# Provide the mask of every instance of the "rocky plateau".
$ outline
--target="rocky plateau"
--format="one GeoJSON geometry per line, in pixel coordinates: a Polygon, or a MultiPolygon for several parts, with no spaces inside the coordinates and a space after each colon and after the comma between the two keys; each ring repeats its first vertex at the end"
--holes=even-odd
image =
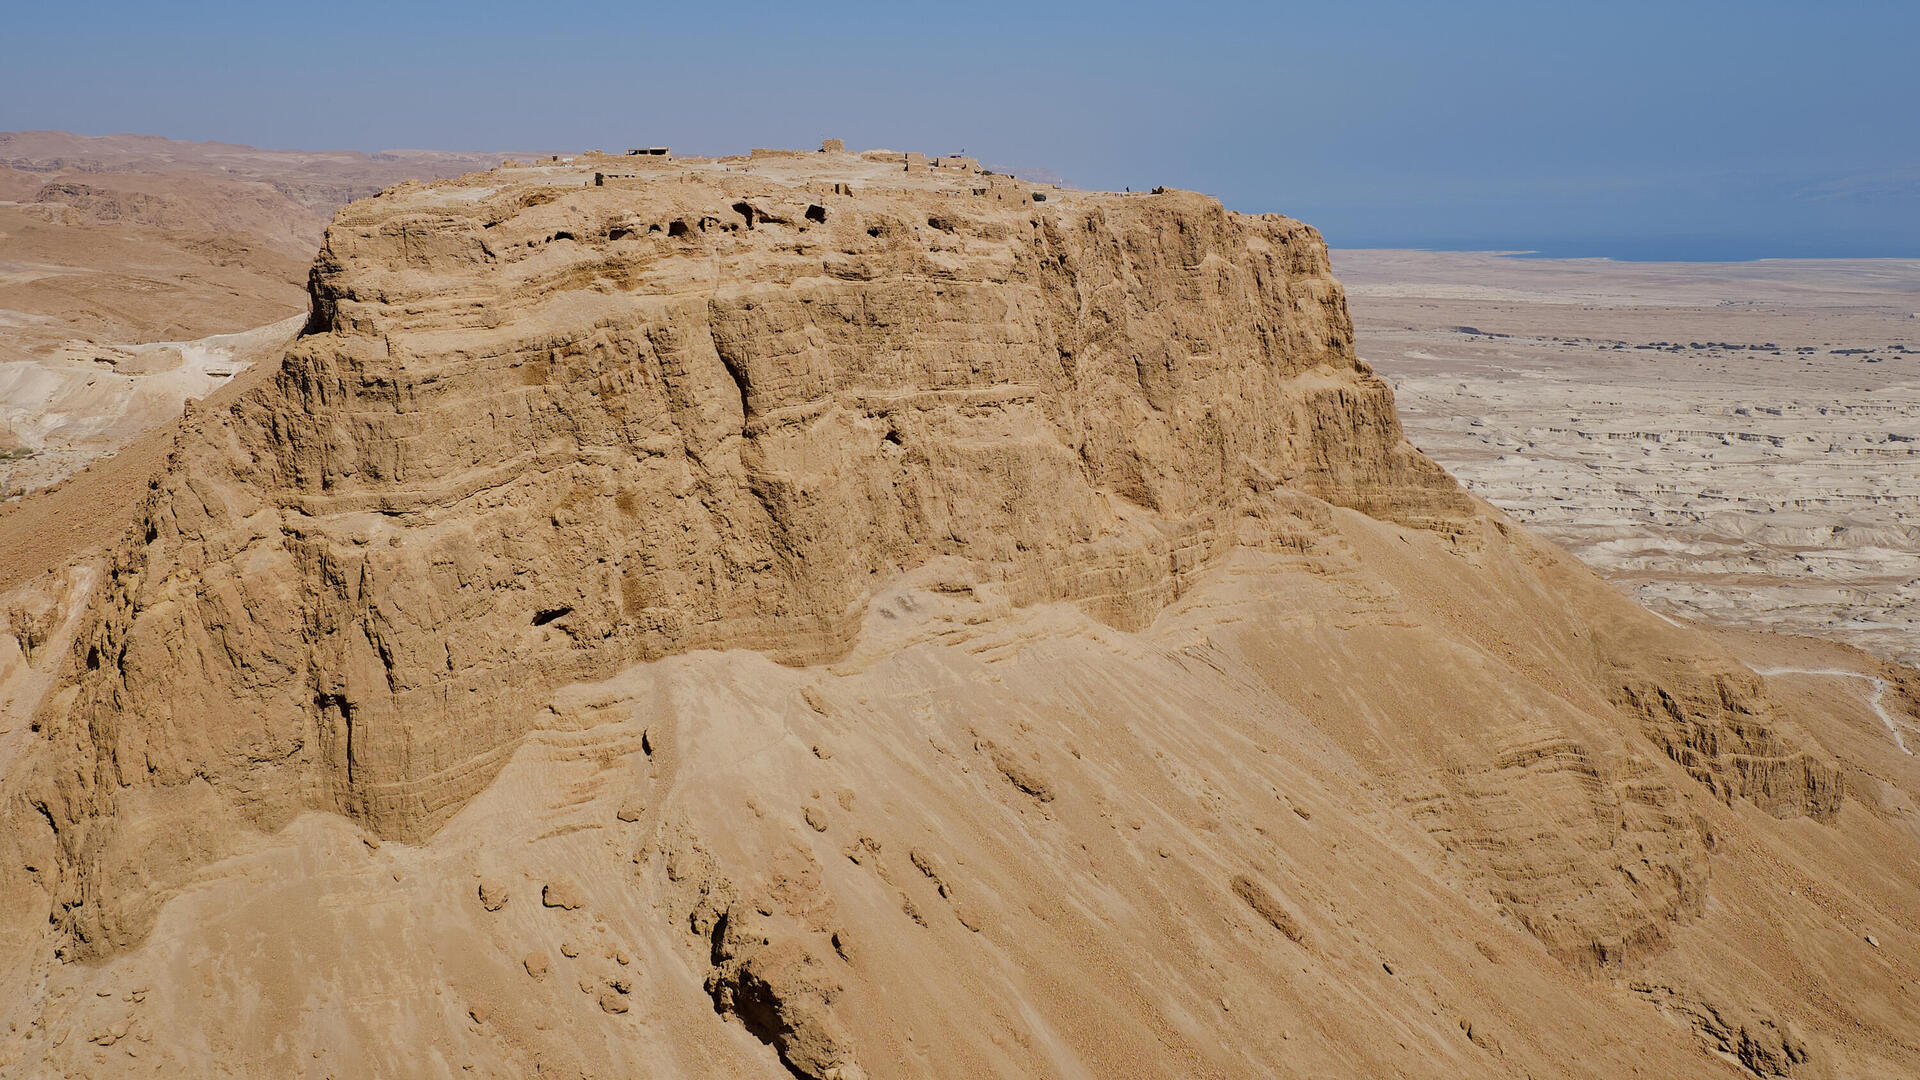
{"type": "Polygon", "coordinates": [[[1451,476],[1405,437],[1390,384],[1357,355],[1347,296],[1317,231],[1284,215],[1240,215],[1195,192],[1081,192],[988,174],[968,160],[832,150],[689,160],[586,156],[393,186],[335,216],[306,277],[310,312],[290,340],[112,458],[0,512],[0,1076],[754,1076],[1913,1077],[1920,1063],[1920,767],[1895,738],[1920,705],[1920,674],[1844,643],[1706,628],[1656,614],[1451,476]],[[1841,675],[1878,694],[1831,692],[1841,675]]]}

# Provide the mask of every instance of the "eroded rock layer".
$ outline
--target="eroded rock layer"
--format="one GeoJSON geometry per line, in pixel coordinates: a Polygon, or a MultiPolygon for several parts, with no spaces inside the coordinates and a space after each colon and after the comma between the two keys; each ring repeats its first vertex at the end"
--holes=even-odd
{"type": "Polygon", "coordinates": [[[269,384],[187,419],[135,533],[107,557],[16,600],[19,652],[0,688],[35,702],[32,742],[0,730],[10,849],[7,985],[27,987],[0,1058],[114,1073],[130,1031],[153,1061],[194,1068],[185,1030],[241,1045],[239,1075],[289,1070],[334,1053],[340,1075],[411,1074],[465,1061],[484,1075],[716,1071],[773,1075],[1610,1075],[1783,1067],[1891,1074],[1920,1056],[1896,1035],[1912,946],[1859,985],[1866,1018],[1799,992],[1796,965],[1917,896],[1896,874],[1776,910],[1764,868],[1797,843],[1838,876],[1875,844],[1912,855],[1911,777],[1838,734],[1872,722],[1781,696],[1718,643],[1655,618],[1469,496],[1403,440],[1387,387],[1354,358],[1344,301],[1317,233],[1290,218],[1230,214],[1200,195],[1060,192],[955,167],[830,153],[691,163],[557,162],[396,189],[341,213],[312,272],[313,317],[269,384]],[[1750,955],[1724,943],[1773,918],[1810,919],[1804,942],[1750,955]],[[223,981],[191,999],[160,973],[212,964],[223,981]],[[296,1033],[256,1047],[233,1024],[296,1033]],[[105,1034],[60,1050],[77,1024],[105,1034]]]}
{"type": "Polygon", "coordinates": [[[1279,486],[1422,522],[1465,513],[1465,497],[1401,439],[1386,387],[1354,362],[1346,313],[1317,234],[1291,219],[1233,217],[1202,196],[1086,197],[1041,206],[971,173],[951,189],[883,188],[856,196],[712,169],[605,187],[513,169],[462,187],[422,187],[353,207],[334,224],[313,274],[314,318],[271,388],[204,422],[154,502],[147,539],[123,553],[74,690],[99,765],[62,792],[76,807],[106,789],[258,774],[250,809],[279,816],[315,798],[392,836],[422,835],[486,783],[552,685],[692,648],[753,648],[794,663],[829,659],[846,650],[872,589],[933,555],[958,555],[1005,582],[1020,601],[1074,599],[1117,626],[1141,626],[1231,537],[1237,507],[1279,486]],[[200,722],[215,710],[246,718],[238,725],[200,722]]]}

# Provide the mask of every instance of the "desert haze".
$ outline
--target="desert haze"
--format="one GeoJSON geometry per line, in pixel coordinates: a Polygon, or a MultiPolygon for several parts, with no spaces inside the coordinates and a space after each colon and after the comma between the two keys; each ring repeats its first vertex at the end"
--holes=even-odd
{"type": "Polygon", "coordinates": [[[0,1077],[657,1077],[1915,1077],[1920,1067],[1920,658],[1914,653],[1920,266],[1890,261],[1693,268],[1405,252],[1333,252],[1311,225],[1176,189],[1101,193],[995,175],[968,158],[840,147],[737,155],[336,155],[24,132],[0,138],[0,648],[0,1077]]]}
{"type": "Polygon", "coordinates": [[[1920,260],[1785,260],[1722,265],[1617,263],[1604,260],[1530,260],[1472,253],[1338,252],[1335,261],[1356,311],[1360,353],[1394,383],[1398,408],[1413,441],[1476,492],[1570,550],[1664,614],[1847,641],[1908,665],[1920,662],[1920,260]]]}

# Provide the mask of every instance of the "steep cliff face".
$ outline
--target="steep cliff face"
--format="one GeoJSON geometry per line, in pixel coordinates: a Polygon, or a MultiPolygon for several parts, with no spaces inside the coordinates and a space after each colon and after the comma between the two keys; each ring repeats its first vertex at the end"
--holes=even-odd
{"type": "MultiPolygon", "coordinates": [[[[339,856],[303,811],[325,810],[441,862],[425,876],[458,883],[514,857],[462,846],[491,828],[538,846],[618,803],[613,864],[583,847],[574,875],[665,970],[654,993],[683,1004],[689,986],[801,1076],[924,1072],[892,1024],[914,1015],[964,1043],[966,1023],[899,957],[846,944],[926,929],[930,903],[1034,963],[1104,967],[1174,926],[1223,966],[1250,916],[1272,970],[1185,972],[1179,1005],[1123,994],[1081,1015],[993,981],[1002,962],[948,942],[931,962],[996,1004],[996,1049],[973,1044],[933,1071],[1073,1074],[1116,1029],[1158,1030],[1146,1073],[1235,1073],[1285,1051],[1238,1029],[1216,987],[1265,1010],[1296,949],[1344,1003],[1325,1045],[1374,1014],[1427,1024],[1426,998],[1380,1000],[1337,971],[1380,966],[1349,946],[1416,914],[1340,915],[1360,894],[1334,853],[1353,843],[1374,874],[1441,897],[1458,933],[1523,934],[1572,973],[1646,962],[1704,917],[1716,828],[1750,809],[1829,822],[1843,811],[1839,766],[1764,685],[1711,642],[1655,620],[1469,498],[1402,438],[1387,387],[1354,358],[1344,299],[1317,233],[1290,218],[1231,214],[1200,195],[1046,192],[967,169],[920,171],[839,154],[721,163],[519,168],[393,190],[341,213],[312,271],[313,319],[269,386],[187,422],[136,534],[114,552],[35,720],[34,770],[7,778],[18,833],[69,954],[151,963],[155,920],[207,900],[211,870],[308,842],[339,856]],[[594,741],[566,799],[501,775],[512,761],[594,741]],[[1175,845],[1203,885],[1140,893],[1175,845]]],[[[1559,973],[1511,984],[1457,956],[1447,995],[1578,996],[1559,973]]],[[[1448,1074],[1456,1058],[1384,1051],[1366,1066],[1448,1074]]],[[[1556,1062],[1551,1039],[1509,1031],[1517,1070],[1556,1062]]],[[[519,1032],[501,1062],[559,1052],[543,1026],[519,1032]]],[[[626,1014],[634,977],[615,973],[600,1000],[605,1016],[626,1014]]],[[[1597,1056],[1595,1069],[1662,1060],[1668,1045],[1597,1056]]],[[[1602,1046],[1618,1003],[1568,1022],[1602,1046]]],[[[630,1048],[570,1052],[595,1069],[632,1065],[630,1048]]],[[[499,911],[485,885],[454,923],[499,911]]],[[[1500,1041],[1459,1018],[1475,1055],[1500,1041]]]]}
{"type": "Polygon", "coordinates": [[[146,539],[123,554],[75,690],[100,769],[63,793],[76,804],[111,789],[250,777],[248,809],[271,820],[317,799],[389,836],[421,836],[486,783],[554,685],[694,648],[751,648],[799,664],[844,654],[875,589],[930,558],[957,556],[1025,602],[1070,599],[1115,626],[1142,626],[1234,538],[1248,507],[1282,487],[1400,519],[1445,525],[1469,509],[1452,481],[1403,442],[1385,385],[1355,363],[1344,304],[1317,234],[1289,218],[1242,218],[1197,195],[1079,196],[1043,204],[984,176],[835,196],[830,188],[702,169],[634,186],[564,187],[509,170],[468,186],[417,188],[353,207],[334,224],[313,273],[314,321],[271,388],[201,425],[154,503],[146,539]]]}

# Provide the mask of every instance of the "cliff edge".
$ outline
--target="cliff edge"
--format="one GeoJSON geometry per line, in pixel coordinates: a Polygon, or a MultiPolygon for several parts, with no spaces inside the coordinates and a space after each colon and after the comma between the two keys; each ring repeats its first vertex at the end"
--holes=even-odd
{"type": "Polygon", "coordinates": [[[1403,438],[1387,386],[1355,358],[1344,296],[1315,230],[1286,217],[1234,215],[1200,194],[1072,192],[895,154],[760,154],[711,162],[588,157],[396,187],[339,214],[311,271],[312,318],[270,382],[185,420],[132,534],[40,612],[32,731],[0,775],[8,815],[9,981],[22,989],[0,1057],[118,1074],[129,1030],[151,1060],[196,1067],[195,1030],[231,1040],[234,1075],[261,1075],[329,1054],[335,1075],[423,1074],[431,1060],[497,1075],[717,1068],[744,1075],[1608,1075],[1910,1067],[1915,938],[1884,921],[1920,892],[1858,866],[1914,861],[1910,767],[1846,736],[1860,721],[1782,698],[1720,643],[1649,615],[1464,492],[1403,438]],[[1796,973],[1865,924],[1882,928],[1849,1003],[1808,997],[1796,973]],[[1776,901],[1766,868],[1783,860],[1825,883],[1818,906],[1776,901]],[[1805,939],[1758,948],[1739,935],[1776,918],[1810,920],[1805,939]],[[196,964],[220,972],[199,1000],[179,980],[196,964]],[[97,1015],[109,1038],[53,1041],[97,1015]],[[1848,775],[1882,784],[1863,805],[1848,775]]]}

